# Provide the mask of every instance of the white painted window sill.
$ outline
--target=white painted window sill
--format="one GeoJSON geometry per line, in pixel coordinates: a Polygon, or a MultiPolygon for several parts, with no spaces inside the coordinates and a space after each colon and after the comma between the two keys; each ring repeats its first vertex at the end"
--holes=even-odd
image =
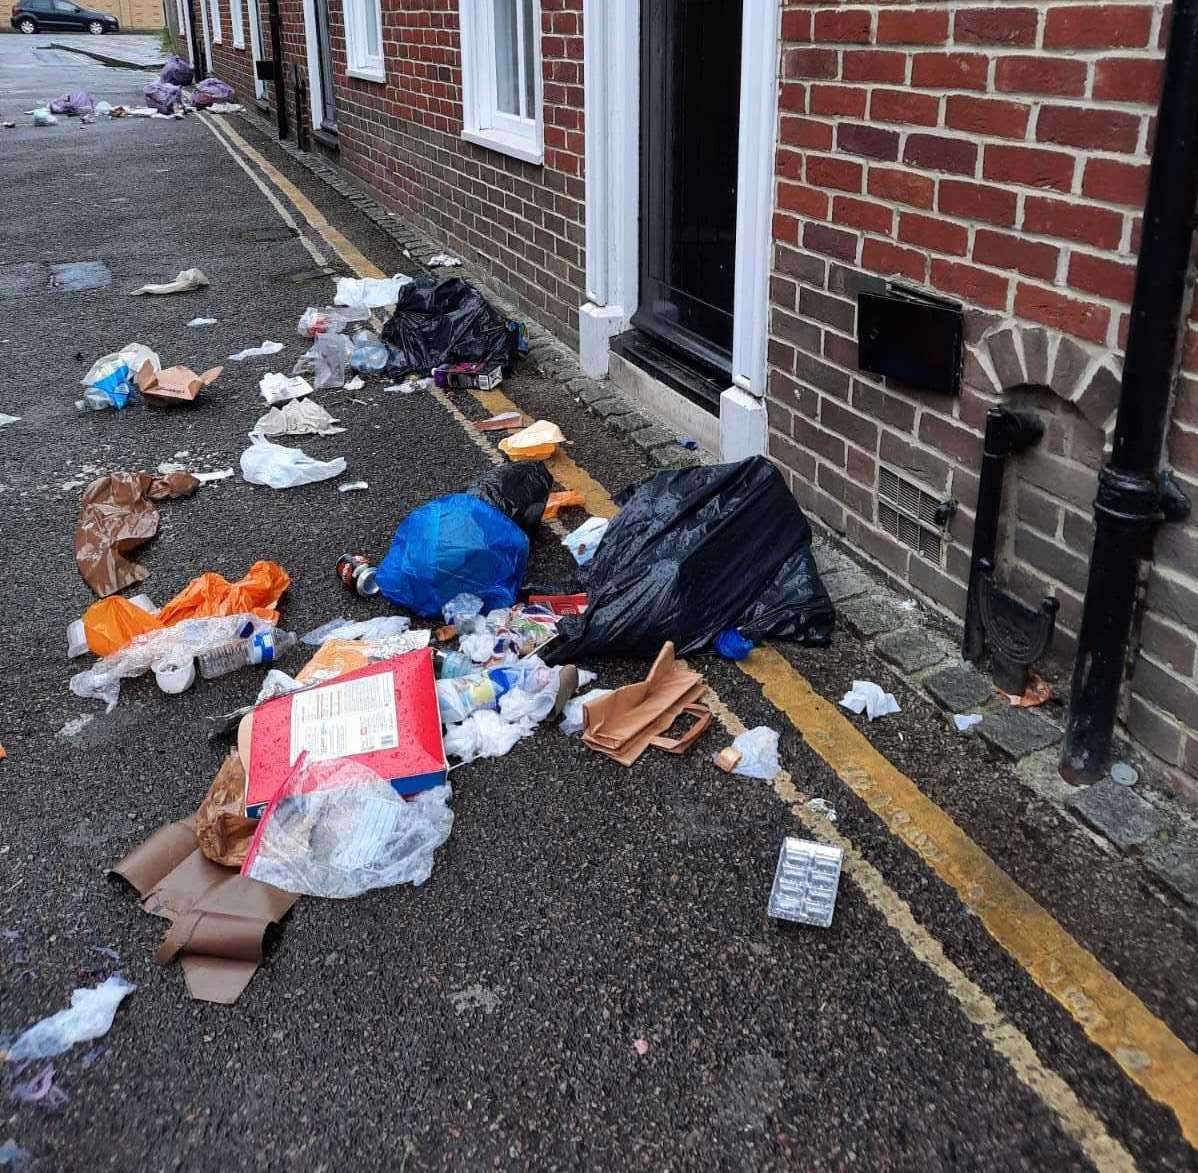
{"type": "Polygon", "coordinates": [[[232,46],[235,49],[244,50],[246,47],[244,39],[240,40],[234,39],[232,46]]]}
{"type": "Polygon", "coordinates": [[[347,76],[361,80],[379,83],[385,83],[386,79],[386,73],[384,69],[375,69],[363,67],[353,67],[347,69],[347,76]]]}
{"type": "Polygon", "coordinates": [[[544,164],[544,150],[542,145],[537,145],[527,139],[520,139],[497,130],[463,130],[461,136],[464,140],[534,164],[544,164]]]}

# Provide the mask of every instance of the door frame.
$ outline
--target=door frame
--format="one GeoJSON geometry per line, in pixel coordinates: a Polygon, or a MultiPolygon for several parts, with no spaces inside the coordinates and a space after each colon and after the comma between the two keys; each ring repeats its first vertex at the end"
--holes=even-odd
{"type": "MultiPolygon", "coordinates": [[[[639,0],[586,0],[584,7],[585,196],[586,301],[579,311],[580,358],[588,376],[607,376],[609,339],[627,328],[638,304],[640,83],[639,0]]],[[[781,0],[743,0],[741,90],[738,135],[738,177],[731,386],[721,398],[721,445],[730,453],[765,450],[764,407],[779,72],[781,0]]]]}
{"type": "Polygon", "coordinates": [[[261,24],[258,6],[258,0],[246,0],[250,37],[251,56],[254,62],[254,87],[255,99],[260,102],[265,101],[267,94],[266,82],[257,76],[257,61],[263,58],[262,33],[261,24]]]}
{"type": "MultiPolygon", "coordinates": [[[[315,10],[315,0],[303,0],[303,11],[305,31],[305,42],[307,65],[310,119],[312,130],[322,129],[324,125],[324,105],[320,82],[319,46],[317,42],[317,24],[315,10]]],[[[331,84],[335,84],[335,79],[331,79],[331,84]]]]}

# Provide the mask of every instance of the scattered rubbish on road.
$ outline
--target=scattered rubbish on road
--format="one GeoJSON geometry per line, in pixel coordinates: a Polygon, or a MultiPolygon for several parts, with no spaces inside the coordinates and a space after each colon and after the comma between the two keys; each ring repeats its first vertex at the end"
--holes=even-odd
{"type": "Polygon", "coordinates": [[[360,330],[351,338],[352,346],[349,362],[351,369],[360,374],[378,374],[385,370],[390,360],[390,349],[372,330],[360,330]]]}
{"type": "Polygon", "coordinates": [[[441,267],[456,267],[462,265],[462,261],[458,258],[443,252],[430,257],[426,263],[428,267],[434,268],[441,267]]]}
{"type": "Polygon", "coordinates": [[[351,358],[355,352],[353,342],[340,332],[329,331],[315,337],[311,346],[299,359],[292,371],[292,375],[312,372],[314,389],[318,391],[344,387],[351,358]]]}
{"type": "Polygon", "coordinates": [[[886,692],[874,682],[858,680],[853,680],[851,688],[840,701],[840,705],[857,716],[864,712],[870,721],[901,712],[901,708],[893,694],[886,692]]]}
{"type": "Polygon", "coordinates": [[[611,518],[592,516],[564,538],[561,544],[567,547],[578,565],[585,565],[592,560],[609,527],[611,518]]]}
{"type": "Polygon", "coordinates": [[[335,306],[354,307],[380,308],[396,304],[400,291],[403,287],[412,283],[412,278],[399,273],[389,278],[361,278],[341,277],[336,280],[335,306]]]}
{"type": "Polygon", "coordinates": [[[338,457],[330,461],[318,461],[300,449],[277,445],[255,433],[250,433],[250,446],[241,454],[240,465],[243,478],[249,483],[263,485],[277,489],[285,489],[326,480],[340,475],[347,467],[345,458],[338,457]]]}
{"type": "Polygon", "coordinates": [[[7,1051],[6,1058],[10,1062],[48,1058],[62,1054],[78,1043],[101,1037],[111,1028],[119,1004],[137,986],[115,973],[95,988],[79,988],[73,991],[69,1007],[43,1019],[22,1033],[7,1051]]]}
{"type": "Polygon", "coordinates": [[[217,319],[205,317],[197,317],[187,321],[187,326],[193,328],[205,327],[217,324],[217,319]]]}
{"type": "Polygon", "coordinates": [[[593,689],[574,697],[567,701],[562,710],[562,715],[559,727],[564,734],[573,735],[581,733],[585,725],[585,707],[592,702],[610,694],[611,689],[593,689]]]}
{"type": "Polygon", "coordinates": [[[631,766],[649,746],[675,753],[687,752],[710,722],[712,714],[700,701],[707,689],[702,676],[675,658],[673,643],[667,642],[661,649],[644,681],[617,689],[588,703],[584,708],[585,722],[583,740],[588,746],[626,766],[631,766]],[[694,723],[681,738],[669,739],[663,735],[684,711],[694,718],[694,723]]]}
{"type": "Polygon", "coordinates": [[[442,364],[433,368],[432,373],[433,382],[438,388],[454,390],[492,390],[498,388],[503,380],[503,370],[501,366],[494,366],[480,362],[460,362],[452,364],[442,364]]]}
{"type": "Polygon", "coordinates": [[[479,292],[458,277],[441,280],[429,277],[410,281],[400,290],[394,313],[383,327],[382,338],[392,349],[389,369],[395,377],[411,372],[424,376],[438,366],[463,362],[480,363],[510,371],[520,353],[527,349],[527,340],[522,325],[505,318],[485,300],[479,292]]]}
{"type": "Polygon", "coordinates": [[[476,595],[464,592],[447,601],[442,608],[442,616],[447,624],[455,625],[464,620],[472,619],[481,614],[484,606],[483,600],[476,595]]]}
{"type": "Polygon", "coordinates": [[[148,105],[155,113],[165,115],[172,115],[182,107],[182,91],[180,86],[161,80],[157,80],[146,84],[143,88],[143,96],[148,105]]]}
{"type": "Polygon", "coordinates": [[[69,1097],[64,1089],[55,1083],[55,1069],[53,1064],[44,1064],[29,1080],[13,1084],[10,1090],[10,1097],[19,1102],[36,1106],[47,1111],[55,1111],[69,1102],[69,1097]]]}
{"type": "Polygon", "coordinates": [[[241,868],[258,821],[245,815],[246,773],[239,754],[233,749],[225,758],[195,815],[196,839],[201,850],[208,859],[224,866],[241,868]]]}
{"type": "Polygon", "coordinates": [[[65,722],[58,732],[58,737],[71,738],[77,736],[89,724],[95,719],[95,714],[83,714],[65,722]]]}
{"type": "MultiPolygon", "coordinates": [[[[14,1139],[10,1138],[0,1145],[0,1167],[9,1168],[20,1171],[26,1168],[32,1160],[32,1154],[16,1143],[14,1139]]],[[[12,124],[4,124],[8,127],[12,124]]]]}
{"type": "Polygon", "coordinates": [[[2,413],[0,413],[0,428],[19,421],[23,417],[19,417],[2,413]]]}
{"type": "Polygon", "coordinates": [[[304,435],[309,434],[327,436],[343,433],[346,429],[336,426],[337,420],[322,406],[314,400],[305,398],[287,400],[282,407],[272,407],[257,420],[253,429],[255,433],[268,437],[282,435],[304,435]]]}
{"type": "Polygon", "coordinates": [[[312,339],[323,333],[343,331],[349,324],[369,319],[370,311],[368,307],[352,307],[331,306],[320,309],[311,306],[303,312],[297,324],[297,332],[300,336],[312,339]]]}
{"type": "Polygon", "coordinates": [[[42,127],[56,125],[59,120],[52,114],[48,108],[40,107],[32,111],[32,125],[36,127],[42,127]]]}
{"type": "Polygon", "coordinates": [[[557,425],[541,418],[524,429],[500,441],[498,446],[512,461],[543,461],[551,459],[556,452],[558,446],[568,442],[557,425]]]}
{"type": "Polygon", "coordinates": [[[377,579],[377,568],[370,563],[368,559],[361,555],[343,555],[336,564],[336,573],[342,584],[362,597],[372,597],[379,593],[380,588],[377,579]]]}
{"type": "Polygon", "coordinates": [[[754,642],[745,638],[734,627],[718,633],[713,643],[713,650],[722,658],[732,661],[743,661],[753,651],[755,646],[754,642]]]}
{"type": "Polygon", "coordinates": [[[528,594],[528,604],[543,606],[557,616],[578,615],[584,614],[588,604],[588,597],[583,593],[571,594],[528,594]]]}
{"type": "MultiPolygon", "coordinates": [[[[4,121],[2,124],[4,129],[15,129],[16,125],[15,121],[4,121]]],[[[0,1146],[0,1152],[2,1152],[2,1146],[0,1146]]]]}
{"type": "Polygon", "coordinates": [[[771,782],[781,770],[778,752],[779,734],[775,731],[763,725],[738,734],[729,748],[732,752],[722,751],[714,757],[715,764],[726,771],[742,776],[771,782]]]}
{"type": "Polygon", "coordinates": [[[524,573],[530,549],[528,536],[510,517],[479,497],[465,492],[434,499],[414,509],[398,526],[388,552],[378,567],[377,582],[383,594],[393,603],[421,615],[436,616],[450,599],[466,591],[481,597],[488,609],[514,604],[524,573]]]}
{"type": "Polygon", "coordinates": [[[193,68],[186,60],[177,55],[173,54],[168,57],[159,74],[159,79],[168,84],[178,86],[186,86],[192,84],[194,77],[193,68]]]}
{"type": "Polygon", "coordinates": [[[251,358],[270,356],[285,349],[282,343],[267,340],[257,347],[247,348],[229,356],[229,361],[241,362],[251,358]]]}
{"type": "Polygon", "coordinates": [[[576,661],[590,654],[652,655],[669,639],[683,654],[704,649],[721,632],[735,627],[745,639],[787,638],[817,647],[829,644],[834,626],[834,609],[818,573],[811,548],[811,528],[778,469],[762,456],[737,463],[672,470],[654,475],[616,496],[620,508],[579,577],[590,599],[585,615],[565,619],[548,658],[556,662],[576,661]]]}
{"type": "Polygon", "coordinates": [[[201,390],[210,385],[219,377],[223,370],[221,366],[213,367],[198,375],[186,366],[175,366],[156,371],[151,363],[146,361],[137,373],[136,383],[143,396],[148,399],[167,404],[194,402],[201,390]]]}
{"type": "Polygon", "coordinates": [[[643,1038],[638,1038],[633,1041],[633,1049],[638,1056],[644,1056],[650,1051],[650,1045],[648,1041],[643,1038]]]}
{"type": "Polygon", "coordinates": [[[196,110],[214,107],[217,103],[230,103],[235,96],[234,88],[226,82],[218,78],[210,76],[198,82],[191,94],[191,101],[196,110]]]}
{"type": "Polygon", "coordinates": [[[781,847],[768,905],[768,915],[772,918],[824,928],[830,927],[833,919],[843,858],[842,848],[786,836],[781,847]]]}
{"type": "Polygon", "coordinates": [[[497,464],[473,482],[467,491],[498,509],[518,525],[531,537],[536,531],[542,519],[553,480],[546,468],[539,463],[497,464]]]}
{"type": "Polygon", "coordinates": [[[174,663],[168,657],[152,665],[152,669],[157,687],[166,695],[179,695],[186,691],[196,682],[196,659],[190,655],[185,655],[179,663],[174,663]]]}
{"type": "Polygon", "coordinates": [[[586,502],[581,492],[577,490],[554,491],[549,494],[543,513],[543,520],[548,521],[556,519],[563,508],[585,508],[586,502]]]}
{"type": "Polygon", "coordinates": [[[954,714],[952,720],[958,732],[964,732],[983,722],[984,718],[982,714],[954,714]]]}
{"type": "Polygon", "coordinates": [[[78,410],[104,410],[108,408],[122,409],[136,389],[135,375],[148,364],[154,371],[161,370],[161,361],[156,353],[140,343],[129,343],[121,351],[103,356],[95,361],[80,382],[85,388],[83,400],[75,402],[78,410]]]}
{"type": "Polygon", "coordinates": [[[297,637],[292,633],[275,629],[267,629],[244,637],[238,636],[223,643],[200,652],[194,661],[203,679],[209,680],[217,679],[247,666],[272,664],[297,644],[297,637]]]}
{"type": "Polygon", "coordinates": [[[299,376],[287,376],[280,373],[272,372],[263,376],[259,381],[260,393],[267,406],[271,406],[306,396],[312,393],[313,387],[307,380],[299,376]]]}
{"type": "Polygon", "coordinates": [[[348,492],[369,490],[369,483],[365,481],[355,481],[342,484],[338,486],[338,491],[343,493],[348,492]]]}
{"type": "Polygon", "coordinates": [[[101,657],[110,655],[140,635],[160,629],[162,625],[157,618],[157,610],[145,594],[131,600],[116,594],[92,604],[85,612],[81,620],[74,621],[68,628],[68,653],[73,656],[89,650],[95,655],[101,657]],[[83,649],[78,649],[79,631],[82,633],[83,649]]]}
{"type": "Polygon", "coordinates": [[[145,285],[133,291],[132,295],[166,295],[195,290],[210,285],[209,279],[199,268],[191,268],[180,271],[172,281],[166,283],[145,285]]]}
{"type": "Polygon", "coordinates": [[[806,809],[827,818],[829,822],[835,824],[838,819],[838,814],[836,808],[826,800],[822,798],[816,797],[808,800],[805,804],[806,809]]]}
{"type": "Polygon", "coordinates": [[[699,446],[696,440],[687,436],[678,437],[677,443],[685,449],[693,451],[698,449],[699,446]]]}
{"type": "Polygon", "coordinates": [[[347,391],[357,391],[362,389],[365,385],[365,380],[360,376],[356,375],[344,382],[343,389],[347,391]]]}
{"type": "Polygon", "coordinates": [[[51,101],[48,108],[52,114],[70,116],[91,114],[95,108],[94,99],[84,90],[74,90],[67,93],[51,101]]]}
{"type": "Polygon", "coordinates": [[[191,475],[202,484],[212,483],[230,478],[234,475],[234,471],[231,467],[222,469],[208,471],[192,472],[191,475]]]}
{"type": "Polygon", "coordinates": [[[499,413],[473,425],[480,431],[507,431],[520,429],[525,426],[523,414],[518,411],[499,413]]]}
{"type": "Polygon", "coordinates": [[[160,521],[156,503],[192,495],[200,485],[195,478],[183,472],[163,477],[144,473],[115,472],[91,482],[84,492],[74,538],[75,557],[82,577],[96,594],[102,597],[113,594],[134,583],[144,581],[150,574],[145,568],[129,560],[126,556],[155,536],[160,521]]]}
{"type": "Polygon", "coordinates": [[[1109,773],[1111,780],[1121,786],[1129,787],[1133,786],[1138,782],[1139,776],[1138,771],[1128,763],[1120,761],[1111,765],[1109,773]]]}
{"type": "Polygon", "coordinates": [[[999,694],[1005,698],[1012,707],[1037,707],[1052,699],[1054,694],[1051,686],[1044,678],[1034,671],[1029,671],[1026,686],[1022,694],[1014,695],[998,689],[999,694]]]}
{"type": "Polygon", "coordinates": [[[290,577],[279,563],[267,560],[260,560],[253,563],[240,579],[231,582],[217,572],[206,572],[191,580],[186,587],[163,606],[158,613],[159,621],[166,627],[190,619],[226,616],[248,613],[273,625],[279,619],[277,604],[290,585],[290,577]]]}

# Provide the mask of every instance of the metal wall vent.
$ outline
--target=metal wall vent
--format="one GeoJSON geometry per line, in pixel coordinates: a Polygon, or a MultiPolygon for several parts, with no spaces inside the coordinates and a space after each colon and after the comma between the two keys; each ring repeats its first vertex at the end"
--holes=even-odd
{"type": "Polygon", "coordinates": [[[901,543],[928,559],[939,563],[942,555],[943,530],[937,521],[938,499],[889,468],[882,465],[879,469],[879,486],[877,506],[877,524],[901,543]]]}

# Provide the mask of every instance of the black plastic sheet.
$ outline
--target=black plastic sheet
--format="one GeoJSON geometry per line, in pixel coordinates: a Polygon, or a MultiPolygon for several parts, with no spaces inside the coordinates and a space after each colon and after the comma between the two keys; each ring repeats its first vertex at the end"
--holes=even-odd
{"type": "Polygon", "coordinates": [[[680,655],[704,649],[724,629],[735,628],[750,639],[785,638],[820,647],[831,642],[835,610],[820,579],[811,550],[811,528],[777,469],[762,456],[738,463],[663,472],[623,491],[616,499],[621,508],[580,577],[590,599],[584,616],[564,618],[545,659],[562,664],[593,654],[625,654],[653,658],[667,639],[673,641],[680,655]]]}
{"type": "Polygon", "coordinates": [[[467,491],[472,495],[480,498],[497,508],[531,535],[540,524],[552,484],[552,478],[543,463],[534,461],[504,463],[495,467],[472,484],[467,491]]]}
{"type": "Polygon", "coordinates": [[[382,329],[382,339],[394,348],[389,370],[397,376],[413,372],[426,376],[436,366],[446,363],[481,362],[509,370],[516,360],[519,338],[518,329],[488,303],[480,293],[459,277],[439,281],[428,277],[416,279],[400,288],[395,311],[382,329]]]}

